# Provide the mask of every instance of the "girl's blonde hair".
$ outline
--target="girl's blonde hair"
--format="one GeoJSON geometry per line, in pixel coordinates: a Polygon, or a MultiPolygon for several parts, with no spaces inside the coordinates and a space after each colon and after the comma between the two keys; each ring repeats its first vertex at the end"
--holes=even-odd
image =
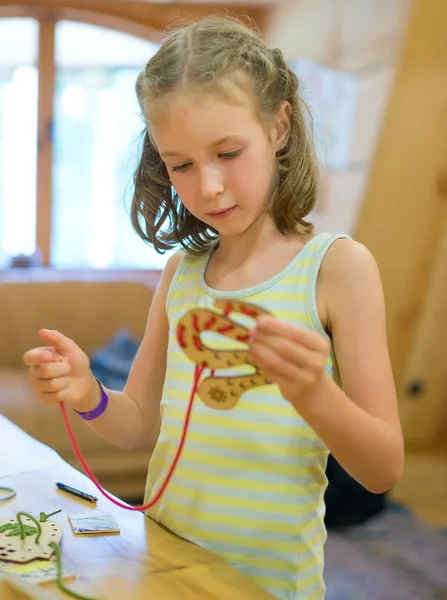
{"type": "MultiPolygon", "coordinates": [[[[318,175],[316,157],[309,128],[310,120],[306,121],[307,108],[299,93],[299,80],[286,63],[280,50],[268,48],[257,33],[238,21],[217,17],[194,23],[170,33],[137,79],[136,90],[141,109],[145,118],[171,94],[181,90],[197,90],[228,95],[228,80],[246,89],[253,97],[257,111],[262,122],[275,114],[285,100],[291,107],[290,133],[285,148],[277,154],[277,175],[268,208],[278,230],[283,234],[312,232],[313,226],[305,219],[316,203],[318,175]]],[[[132,203],[132,224],[137,233],[160,253],[180,245],[190,253],[203,253],[219,235],[216,231],[192,215],[184,206],[173,188],[165,165],[146,127],[144,134],[142,155],[134,176],[135,188],[132,203]]]]}

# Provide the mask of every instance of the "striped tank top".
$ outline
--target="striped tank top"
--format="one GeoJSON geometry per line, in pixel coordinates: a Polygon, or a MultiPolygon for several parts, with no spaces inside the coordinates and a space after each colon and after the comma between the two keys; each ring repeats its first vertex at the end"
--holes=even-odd
{"type": "MultiPolygon", "coordinates": [[[[325,593],[323,574],[323,548],[326,537],[323,496],[327,485],[325,473],[328,450],[305,421],[281,395],[277,386],[272,384],[246,391],[232,410],[216,410],[208,407],[196,396],[185,446],[170,483],[159,501],[146,514],[178,535],[220,556],[240,571],[254,578],[257,584],[280,600],[323,600],[325,593]]],[[[184,258],[176,271],[167,297],[167,311],[170,328],[167,369],[161,404],[161,429],[148,469],[145,502],[149,501],[163,483],[178,447],[193,382],[195,366],[179,346],[176,331],[178,321],[189,310],[200,307],[212,309],[216,299],[240,300],[264,308],[280,319],[319,333],[329,339],[319,319],[315,296],[317,276],[324,254],[336,239],[347,236],[322,233],[312,238],[286,268],[273,278],[255,287],[231,292],[215,291],[206,285],[205,272],[211,254],[184,258]]],[[[210,347],[235,349],[238,343],[211,332],[204,332],[201,339],[210,347]]],[[[338,375],[333,348],[327,361],[326,372],[334,378],[338,375]]],[[[248,327],[253,326],[253,320],[233,312],[230,318],[248,327]]],[[[216,373],[234,377],[238,370],[247,373],[247,365],[216,373]]]]}

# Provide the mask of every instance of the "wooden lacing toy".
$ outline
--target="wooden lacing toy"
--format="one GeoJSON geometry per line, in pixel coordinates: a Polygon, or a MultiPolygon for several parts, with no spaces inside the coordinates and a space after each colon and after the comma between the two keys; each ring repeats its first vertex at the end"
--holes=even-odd
{"type": "Polygon", "coordinates": [[[104,490],[88,466],[78,446],[69,421],[65,405],[61,402],[61,408],[65,425],[76,455],[87,474],[99,491],[114,504],[128,510],[145,511],[154,506],[162,496],[173,474],[182,452],[185,442],[190,420],[193,403],[197,394],[206,406],[216,409],[230,409],[234,407],[242,395],[249,390],[257,387],[272,384],[271,380],[257,365],[253,364],[248,354],[248,349],[228,350],[215,350],[204,344],[201,338],[202,332],[214,332],[234,340],[247,344],[249,340],[250,330],[246,327],[227,318],[232,311],[254,319],[268,312],[254,305],[238,301],[218,300],[213,304],[220,312],[204,308],[197,308],[190,311],[181,318],[177,327],[177,339],[180,346],[187,356],[195,363],[194,380],[185,418],[181,439],[176,454],[165,479],[159,489],[148,503],[140,506],[131,506],[118,500],[104,490]],[[232,368],[244,364],[249,365],[252,369],[252,374],[229,376],[215,376],[215,370],[232,368]],[[201,382],[201,377],[205,369],[209,369],[212,374],[201,382]]]}
{"type": "Polygon", "coordinates": [[[18,512],[15,518],[0,520],[0,560],[16,563],[26,563],[38,559],[50,559],[54,553],[56,557],[57,583],[59,589],[68,595],[78,600],[97,600],[73,591],[66,587],[63,581],[63,572],[60,548],[60,543],[64,529],[61,524],[47,520],[62,510],[58,510],[50,514],[40,513],[39,521],[32,515],[26,512],[18,512]]]}
{"type": "Polygon", "coordinates": [[[236,312],[254,319],[268,312],[251,304],[235,301],[217,300],[214,305],[223,311],[222,315],[206,308],[200,308],[189,311],[180,321],[177,328],[177,339],[180,346],[190,359],[198,365],[211,370],[211,375],[202,381],[196,393],[206,406],[217,409],[231,409],[236,405],[243,393],[253,388],[270,384],[271,380],[262,371],[259,367],[252,363],[247,349],[239,350],[216,350],[206,346],[201,338],[201,333],[207,331],[217,333],[239,342],[248,343],[250,331],[242,325],[230,320],[227,315],[231,312],[236,312]],[[244,364],[250,365],[255,371],[251,374],[228,376],[218,376],[214,375],[215,370],[229,369],[244,364]]]}
{"type": "Polygon", "coordinates": [[[25,563],[37,559],[48,559],[54,554],[54,548],[49,545],[53,542],[59,544],[62,537],[63,527],[58,523],[46,520],[57,512],[47,515],[42,512],[39,523],[31,514],[23,512],[19,512],[15,519],[4,519],[0,520],[0,559],[9,562],[25,563]],[[36,533],[36,537],[31,537],[36,533]]]}

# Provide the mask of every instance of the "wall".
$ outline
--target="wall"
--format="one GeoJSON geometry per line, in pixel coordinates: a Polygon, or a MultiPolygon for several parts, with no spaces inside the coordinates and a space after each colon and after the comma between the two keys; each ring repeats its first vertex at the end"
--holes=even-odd
{"type": "Polygon", "coordinates": [[[379,265],[383,282],[387,307],[389,346],[400,399],[401,416],[407,443],[429,445],[445,439],[447,407],[447,321],[445,317],[447,286],[447,135],[447,2],[443,0],[415,0],[413,13],[380,138],[375,155],[357,227],[357,237],[371,249],[379,265]]]}
{"type": "Polygon", "coordinates": [[[395,74],[397,61],[409,14],[410,0],[296,0],[286,2],[277,11],[272,20],[267,34],[270,42],[281,48],[288,59],[304,58],[334,69],[342,75],[351,74],[357,85],[355,117],[352,126],[352,135],[348,160],[340,167],[330,167],[323,170],[322,201],[312,217],[318,229],[354,233],[377,141],[395,74]]]}

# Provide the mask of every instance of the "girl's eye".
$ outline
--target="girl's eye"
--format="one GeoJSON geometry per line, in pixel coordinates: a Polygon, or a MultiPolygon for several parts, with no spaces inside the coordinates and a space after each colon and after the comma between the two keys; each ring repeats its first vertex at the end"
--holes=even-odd
{"type": "Polygon", "coordinates": [[[241,154],[241,150],[236,150],[236,151],[225,153],[220,154],[219,157],[224,159],[229,160],[236,158],[241,154]]]}
{"type": "Polygon", "coordinates": [[[171,167],[171,168],[173,172],[181,172],[185,171],[190,167],[190,163],[186,163],[179,165],[175,165],[171,167]]]}
{"type": "MultiPolygon", "coordinates": [[[[240,155],[242,151],[241,150],[237,150],[231,152],[218,154],[218,157],[223,159],[226,160],[231,160],[236,158],[240,155]]],[[[172,172],[184,172],[188,170],[191,166],[191,163],[184,163],[179,165],[175,165],[171,167],[172,172]]]]}

